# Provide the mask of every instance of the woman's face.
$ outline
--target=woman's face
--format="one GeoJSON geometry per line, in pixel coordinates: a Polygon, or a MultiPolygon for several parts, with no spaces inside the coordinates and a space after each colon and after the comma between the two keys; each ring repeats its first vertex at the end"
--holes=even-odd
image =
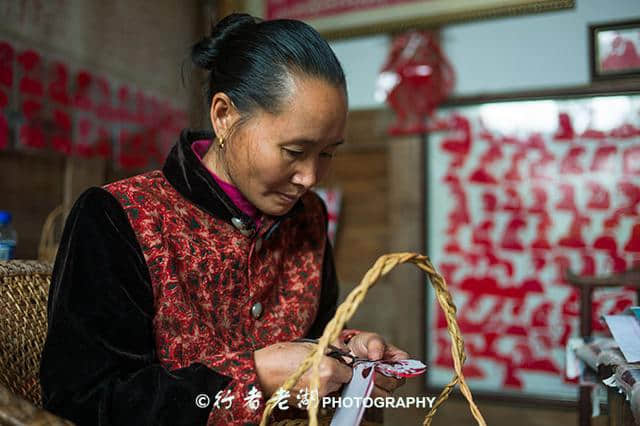
{"type": "MultiPolygon", "coordinates": [[[[326,174],[336,149],[344,141],[347,111],[347,101],[343,90],[335,87],[320,78],[293,78],[294,86],[291,96],[283,104],[282,110],[277,115],[262,111],[256,113],[233,133],[218,156],[221,160],[215,170],[221,178],[235,184],[248,200],[264,213],[277,216],[287,213],[304,193],[321,180],[326,174]]],[[[214,104],[211,109],[215,127],[214,104]]]]}

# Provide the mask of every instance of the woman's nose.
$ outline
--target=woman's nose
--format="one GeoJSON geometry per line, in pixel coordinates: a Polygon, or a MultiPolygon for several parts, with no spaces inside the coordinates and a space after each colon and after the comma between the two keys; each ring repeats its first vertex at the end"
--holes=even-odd
{"type": "Polygon", "coordinates": [[[311,160],[303,163],[299,167],[294,175],[292,180],[294,184],[301,185],[306,189],[310,189],[312,187],[317,183],[318,179],[318,166],[317,161],[311,160]]]}

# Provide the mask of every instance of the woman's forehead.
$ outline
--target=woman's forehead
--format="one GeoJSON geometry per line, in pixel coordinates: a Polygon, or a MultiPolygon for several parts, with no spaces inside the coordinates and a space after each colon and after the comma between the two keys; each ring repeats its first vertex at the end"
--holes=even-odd
{"type": "Polygon", "coordinates": [[[261,109],[254,117],[253,123],[255,131],[262,133],[266,132],[279,141],[292,140],[313,142],[336,143],[344,139],[344,131],[346,124],[347,106],[344,91],[320,79],[307,79],[300,81],[287,99],[283,101],[281,110],[274,114],[261,109]]]}

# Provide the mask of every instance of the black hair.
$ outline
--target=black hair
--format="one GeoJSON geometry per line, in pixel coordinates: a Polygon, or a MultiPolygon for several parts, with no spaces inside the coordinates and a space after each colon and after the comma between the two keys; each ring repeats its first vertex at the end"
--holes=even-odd
{"type": "Polygon", "coordinates": [[[346,84],[343,69],[331,48],[315,29],[300,21],[283,19],[264,21],[247,14],[232,14],[220,20],[212,29],[211,35],[203,39],[192,47],[191,58],[196,65],[209,71],[206,92],[207,100],[210,106],[214,94],[220,92],[226,93],[241,113],[250,114],[258,107],[272,113],[278,113],[290,90],[291,77],[297,74],[321,78],[335,87],[343,89],[346,96],[346,84]]]}

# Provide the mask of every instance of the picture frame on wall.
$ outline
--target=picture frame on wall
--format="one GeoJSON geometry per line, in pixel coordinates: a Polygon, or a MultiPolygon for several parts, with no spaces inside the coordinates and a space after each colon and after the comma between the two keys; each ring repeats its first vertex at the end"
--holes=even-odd
{"type": "Polygon", "coordinates": [[[592,81],[633,77],[640,77],[640,19],[629,21],[591,25],[589,29],[590,51],[590,65],[592,81]]]}
{"type": "Polygon", "coordinates": [[[460,1],[440,0],[352,0],[338,2],[334,1],[304,0],[247,0],[245,4],[248,13],[268,19],[286,18],[303,20],[311,25],[327,38],[335,38],[401,31],[419,27],[433,27],[457,21],[530,13],[573,7],[575,0],[464,0],[460,1]]]}

